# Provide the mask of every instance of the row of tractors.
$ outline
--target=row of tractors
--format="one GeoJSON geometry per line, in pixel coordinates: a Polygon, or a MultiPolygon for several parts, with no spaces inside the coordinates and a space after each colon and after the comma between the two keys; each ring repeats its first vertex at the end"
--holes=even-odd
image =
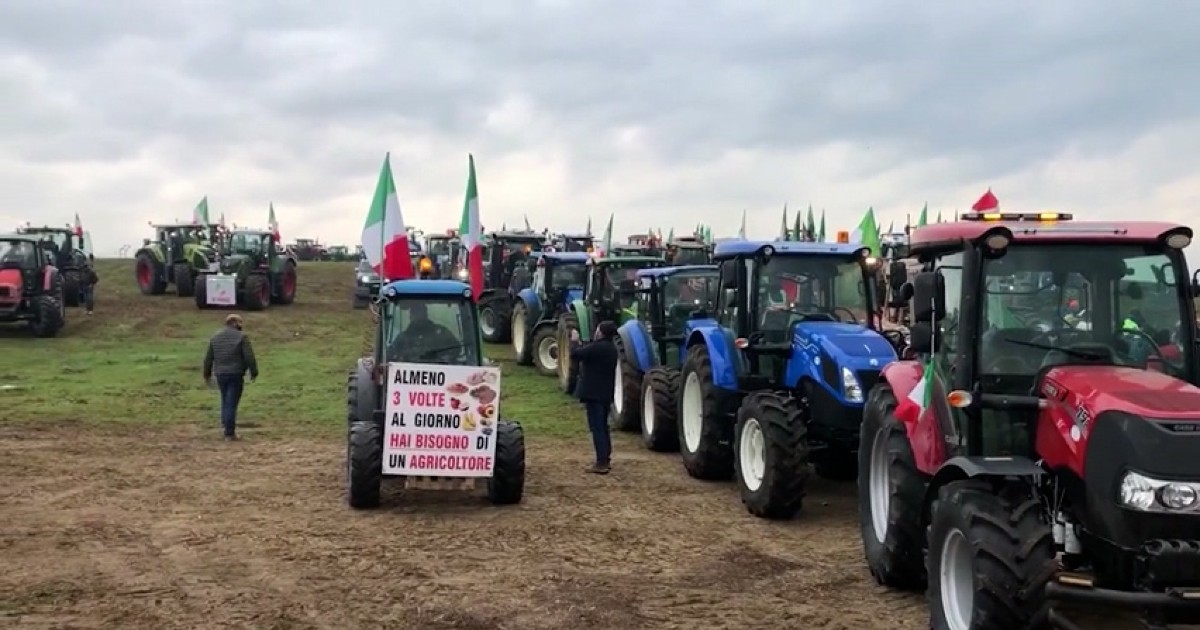
{"type": "Polygon", "coordinates": [[[0,235],[0,323],[17,323],[27,325],[36,337],[56,337],[65,325],[68,307],[80,306],[83,301],[82,287],[88,282],[87,276],[92,273],[93,256],[87,249],[81,234],[73,228],[46,226],[37,227],[26,225],[12,234],[0,235]]]}
{"type": "Polygon", "coordinates": [[[272,231],[236,229],[230,231],[218,224],[154,224],[155,237],[145,239],[135,254],[135,280],[144,295],[162,295],[173,285],[176,296],[193,298],[197,308],[208,308],[215,302],[209,298],[211,280],[231,279],[237,305],[248,310],[264,310],[272,304],[288,305],[295,300],[297,281],[297,257],[281,245],[272,231]]]}
{"type": "Polygon", "coordinates": [[[1053,603],[1061,600],[1133,608],[1153,627],[1200,620],[1200,359],[1194,300],[1200,297],[1200,273],[1189,277],[1183,251],[1193,241],[1191,228],[1165,223],[1089,223],[1058,213],[974,213],[957,222],[923,226],[890,244],[886,262],[857,244],[729,241],[716,245],[711,265],[673,265],[654,257],[594,257],[573,252],[536,255],[528,285],[480,301],[481,335],[496,343],[507,329],[518,361],[557,378],[562,391],[573,391],[577,370],[564,354],[572,329],[585,341],[601,319],[620,323],[612,423],[619,429],[638,433],[651,451],[678,451],[687,474],[705,480],[734,479],[747,511],[764,518],[790,518],[801,509],[811,469],[825,478],[857,482],[863,548],[871,574],[884,586],[927,591],[933,629],[1076,627],[1053,603]],[[885,330],[880,305],[909,326],[885,330]]]}

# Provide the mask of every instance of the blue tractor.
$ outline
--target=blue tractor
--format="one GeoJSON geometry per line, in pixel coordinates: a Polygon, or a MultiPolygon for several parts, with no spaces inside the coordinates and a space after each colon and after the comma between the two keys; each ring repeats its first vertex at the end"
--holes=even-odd
{"type": "Polygon", "coordinates": [[[681,367],[685,351],[684,343],[689,320],[702,319],[714,325],[713,315],[719,277],[718,268],[712,264],[643,269],[637,273],[637,317],[624,322],[619,329],[617,344],[619,355],[612,407],[613,423],[619,429],[632,432],[640,429],[645,446],[653,451],[668,452],[677,450],[677,412],[681,367]]]}
{"type": "MultiPolygon", "coordinates": [[[[346,462],[349,505],[356,509],[369,509],[380,505],[384,463],[387,383],[398,375],[388,364],[459,370],[487,366],[483,354],[476,307],[470,286],[455,280],[398,280],[382,286],[372,308],[376,317],[372,355],[360,358],[348,376],[346,394],[348,424],[346,462]]],[[[484,486],[493,504],[515,504],[522,500],[526,468],[523,430],[518,422],[498,418],[499,382],[481,379],[479,383],[493,383],[493,388],[478,413],[473,403],[465,407],[454,405],[452,414],[424,414],[437,417],[440,422],[451,422],[473,440],[495,440],[490,476],[448,479],[401,477],[419,487],[427,485],[465,487],[455,483],[474,479],[484,486]]],[[[466,387],[457,394],[467,400],[466,387]]]]}
{"type": "Polygon", "coordinates": [[[512,305],[511,338],[516,362],[520,365],[533,365],[543,376],[556,376],[558,369],[559,353],[557,331],[558,318],[569,310],[571,304],[582,297],[587,275],[587,264],[591,256],[583,252],[545,252],[537,258],[530,286],[517,292],[512,305]]]}
{"type": "Polygon", "coordinates": [[[897,358],[895,342],[874,329],[873,280],[878,261],[865,246],[849,244],[747,241],[719,243],[713,253],[721,273],[715,318],[688,321],[678,416],[681,458],[690,476],[703,479],[727,479],[736,474],[742,501],[753,515],[768,518],[789,518],[800,509],[811,462],[821,476],[842,480],[854,479],[865,393],[875,384],[883,367],[897,358]]]}

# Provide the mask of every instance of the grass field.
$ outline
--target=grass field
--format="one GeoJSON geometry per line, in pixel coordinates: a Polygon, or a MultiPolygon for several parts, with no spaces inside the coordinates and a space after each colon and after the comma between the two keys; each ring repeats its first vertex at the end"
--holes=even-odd
{"type": "Polygon", "coordinates": [[[513,363],[507,348],[487,348],[503,370],[502,412],[526,426],[529,462],[525,500],[518,506],[494,508],[478,497],[385,489],[384,508],[359,513],[344,504],[345,375],[369,341],[369,315],[351,308],[352,264],[302,263],[296,304],[244,315],[263,372],[258,382],[247,386],[239,421],[243,442],[221,442],[215,393],[201,383],[202,352],[226,311],[198,311],[190,299],[138,294],[129,261],[101,261],[97,313],[89,319],[73,308],[60,339],[33,339],[22,329],[0,328],[0,502],[0,627],[41,628],[188,628],[496,630],[704,628],[916,629],[926,625],[924,597],[881,589],[867,576],[859,542],[855,485],[812,480],[802,515],[790,522],[768,522],[747,515],[730,483],[704,483],[686,476],[675,455],[649,453],[632,436],[616,435],[613,474],[601,478],[582,472],[591,455],[580,409],[547,379],[513,363]]]}

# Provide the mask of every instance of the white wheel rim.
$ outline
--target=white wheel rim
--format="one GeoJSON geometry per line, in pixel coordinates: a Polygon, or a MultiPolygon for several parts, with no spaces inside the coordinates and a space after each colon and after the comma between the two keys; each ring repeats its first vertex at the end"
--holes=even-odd
{"type": "Polygon", "coordinates": [[[495,314],[492,308],[484,308],[481,314],[480,321],[480,328],[483,335],[488,336],[492,336],[495,332],[495,314]]]}
{"type": "Polygon", "coordinates": [[[556,339],[552,337],[547,337],[542,339],[537,349],[539,361],[544,368],[550,371],[557,371],[558,363],[556,353],[558,344],[556,339]]]}
{"type": "Polygon", "coordinates": [[[693,372],[688,374],[684,387],[681,413],[684,432],[684,443],[689,453],[694,453],[699,449],[703,418],[702,394],[698,375],[693,372]]]}
{"type": "Polygon", "coordinates": [[[620,417],[623,411],[623,401],[624,397],[621,364],[619,358],[615,371],[613,402],[613,408],[616,415],[620,417]]]}
{"type": "Polygon", "coordinates": [[[949,630],[970,630],[973,610],[974,582],[971,559],[970,546],[964,534],[957,528],[950,532],[945,541],[939,561],[939,583],[943,614],[949,630]]]}
{"type": "Polygon", "coordinates": [[[647,386],[643,389],[642,414],[642,420],[643,434],[648,438],[654,435],[656,420],[653,393],[653,387],[647,386]]]}
{"type": "Polygon", "coordinates": [[[882,544],[885,540],[890,508],[890,463],[887,450],[888,432],[880,429],[873,438],[870,460],[868,487],[872,524],[877,541],[882,544]]]}
{"type": "Polygon", "coordinates": [[[524,332],[525,328],[524,313],[520,312],[513,316],[512,325],[512,331],[513,345],[515,352],[519,355],[523,353],[526,341],[524,332]]]}
{"type": "Polygon", "coordinates": [[[758,490],[762,485],[765,469],[765,440],[761,425],[756,418],[748,418],[744,423],[740,437],[738,454],[740,471],[742,480],[747,489],[753,492],[758,490]]]}

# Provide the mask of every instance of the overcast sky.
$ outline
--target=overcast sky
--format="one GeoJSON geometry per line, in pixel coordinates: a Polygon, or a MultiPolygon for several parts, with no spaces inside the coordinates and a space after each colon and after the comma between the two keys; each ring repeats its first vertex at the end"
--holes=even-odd
{"type": "Polygon", "coordinates": [[[3,0],[0,8],[0,226],[33,220],[69,222],[77,211],[103,254],[148,236],[147,222],[189,218],[196,201],[207,194],[213,216],[264,227],[273,200],[285,236],[356,245],[384,153],[390,151],[406,223],[431,231],[456,226],[463,202],[468,151],[476,155],[483,222],[487,228],[521,225],[523,213],[537,227],[578,231],[591,215],[597,233],[613,212],[617,234],[707,222],[718,236],[735,234],[744,208],[751,237],[777,234],[781,207],[827,209],[831,229],[853,227],[868,206],[898,224],[928,201],[933,214],[967,208],[990,185],[1006,209],[1075,211],[1080,218],[1163,218],[1194,224],[1200,201],[1200,5],[1193,0],[1008,2],[794,1],[443,1],[3,0]]]}

